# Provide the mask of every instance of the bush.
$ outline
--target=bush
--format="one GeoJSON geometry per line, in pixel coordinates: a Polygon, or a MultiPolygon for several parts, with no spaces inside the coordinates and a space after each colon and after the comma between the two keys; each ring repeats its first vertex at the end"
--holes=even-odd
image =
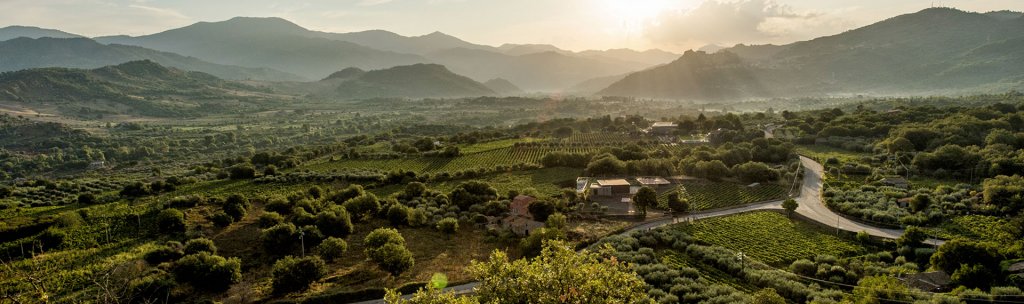
{"type": "Polygon", "coordinates": [[[83,193],[78,195],[77,200],[78,204],[89,205],[94,204],[98,201],[97,200],[95,195],[91,193],[83,193]]]}
{"type": "Polygon", "coordinates": [[[458,229],[458,220],[454,218],[449,217],[437,222],[436,228],[447,236],[455,233],[458,229]]]}
{"type": "Polygon", "coordinates": [[[223,211],[218,211],[210,216],[209,220],[217,227],[226,227],[232,224],[235,220],[234,218],[223,211]]]}
{"type": "MultiPolygon", "coordinates": [[[[160,246],[158,248],[146,253],[143,258],[145,261],[151,265],[157,265],[161,263],[174,261],[179,259],[184,256],[180,248],[176,248],[171,246],[160,246]]],[[[180,247],[180,244],[177,245],[180,247]]]]}
{"type": "Polygon", "coordinates": [[[392,204],[388,209],[386,214],[388,219],[392,226],[399,226],[408,223],[409,214],[410,212],[409,208],[403,205],[399,204],[392,204]]]}
{"type": "Polygon", "coordinates": [[[260,241],[265,252],[273,254],[283,254],[291,251],[297,239],[297,230],[294,224],[288,223],[282,223],[261,231],[260,241]]]}
{"type": "Polygon", "coordinates": [[[411,252],[402,244],[388,243],[380,247],[371,250],[369,256],[380,268],[394,276],[396,276],[410,269],[414,264],[414,259],[411,252]]]}
{"type": "Polygon", "coordinates": [[[386,244],[393,243],[403,245],[405,244],[405,240],[397,230],[393,228],[379,228],[370,232],[364,239],[364,245],[367,250],[378,248],[386,244]]]}
{"type": "Polygon", "coordinates": [[[324,260],[328,261],[332,261],[342,256],[346,252],[348,247],[347,243],[342,239],[333,237],[329,237],[321,242],[315,249],[316,254],[323,258],[324,260]]]}
{"type": "Polygon", "coordinates": [[[157,226],[159,231],[165,233],[180,233],[185,231],[186,227],[186,223],[184,218],[184,214],[180,211],[175,209],[163,209],[157,216],[157,226]]]}
{"type": "Polygon", "coordinates": [[[245,215],[249,206],[248,199],[238,194],[235,194],[228,197],[223,206],[223,211],[230,216],[236,221],[241,220],[245,215]]]}
{"type": "Polygon", "coordinates": [[[451,202],[457,206],[462,210],[469,210],[470,206],[481,204],[495,199],[498,197],[497,190],[487,183],[478,181],[469,181],[461,184],[454,189],[449,195],[451,202]]]}
{"type": "Polygon", "coordinates": [[[371,193],[365,193],[365,194],[349,200],[343,204],[344,208],[357,218],[357,220],[365,216],[370,216],[376,214],[381,208],[380,202],[376,196],[371,193]]]}
{"type": "Polygon", "coordinates": [[[184,244],[183,253],[186,255],[197,254],[201,252],[206,252],[214,256],[217,252],[217,249],[213,241],[209,239],[205,238],[198,238],[196,239],[192,239],[188,241],[184,244]]]}
{"type": "Polygon", "coordinates": [[[315,218],[315,222],[320,231],[329,236],[344,238],[351,234],[354,228],[349,214],[344,207],[334,206],[329,209],[317,214],[315,218]]]}
{"type": "Polygon", "coordinates": [[[256,171],[255,167],[247,162],[242,164],[238,164],[233,166],[228,169],[230,179],[251,179],[255,177],[256,171]]]}
{"type": "Polygon", "coordinates": [[[529,204],[528,209],[529,213],[533,216],[534,220],[541,222],[545,222],[550,215],[556,211],[555,205],[551,202],[542,200],[539,200],[529,204]]]}
{"type": "Polygon", "coordinates": [[[176,264],[173,271],[176,279],[180,282],[189,283],[198,289],[202,289],[214,291],[222,291],[227,290],[230,285],[237,282],[241,279],[240,262],[239,258],[234,258],[226,259],[220,256],[212,255],[206,252],[186,256],[180,259],[176,264]]]}
{"type": "Polygon", "coordinates": [[[265,212],[259,217],[258,222],[259,227],[264,228],[268,228],[284,222],[284,217],[276,212],[265,212]]]}
{"type": "Polygon", "coordinates": [[[305,290],[309,284],[318,280],[327,274],[327,268],[325,263],[320,257],[314,256],[310,256],[299,258],[288,256],[276,262],[273,267],[272,274],[272,289],[275,294],[284,294],[290,292],[305,290]]]}

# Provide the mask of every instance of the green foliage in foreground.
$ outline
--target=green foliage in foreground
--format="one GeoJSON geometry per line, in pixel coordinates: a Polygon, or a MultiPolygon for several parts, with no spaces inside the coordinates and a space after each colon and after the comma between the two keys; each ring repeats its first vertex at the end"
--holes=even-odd
{"type": "Polygon", "coordinates": [[[614,258],[609,258],[606,253],[598,253],[587,251],[575,252],[564,242],[552,241],[546,243],[540,256],[528,260],[522,259],[510,261],[508,256],[500,251],[494,251],[487,262],[476,262],[468,268],[479,281],[475,296],[458,297],[433,289],[422,289],[407,300],[401,299],[395,291],[389,291],[385,299],[387,304],[478,303],[501,303],[521,301],[540,304],[557,303],[653,303],[646,294],[644,282],[631,271],[628,265],[614,258]]]}

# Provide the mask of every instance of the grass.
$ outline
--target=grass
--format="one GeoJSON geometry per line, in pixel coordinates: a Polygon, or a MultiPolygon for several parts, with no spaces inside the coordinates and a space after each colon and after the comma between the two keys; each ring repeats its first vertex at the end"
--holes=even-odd
{"type": "Polygon", "coordinates": [[[811,259],[818,255],[848,256],[862,253],[866,250],[859,244],[822,231],[816,225],[789,218],[777,212],[760,211],[702,220],[689,224],[676,225],[673,229],[680,229],[690,234],[703,243],[719,246],[741,252],[750,257],[775,267],[783,267],[798,259],[806,258],[811,259]]]}

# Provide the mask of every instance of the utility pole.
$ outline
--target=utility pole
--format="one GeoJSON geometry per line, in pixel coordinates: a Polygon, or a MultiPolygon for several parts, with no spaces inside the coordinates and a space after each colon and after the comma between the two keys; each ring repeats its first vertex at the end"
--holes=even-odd
{"type": "Polygon", "coordinates": [[[304,237],[304,231],[300,231],[300,235],[299,238],[300,240],[302,257],[305,257],[304,237]]]}
{"type": "Polygon", "coordinates": [[[745,259],[745,255],[742,251],[738,253],[737,253],[736,257],[741,263],[741,272],[744,271],[745,271],[745,264],[744,257],[745,259]]]}

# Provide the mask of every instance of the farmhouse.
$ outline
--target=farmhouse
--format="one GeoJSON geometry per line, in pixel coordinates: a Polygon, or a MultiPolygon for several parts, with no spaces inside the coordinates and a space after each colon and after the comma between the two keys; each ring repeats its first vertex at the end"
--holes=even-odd
{"type": "Polygon", "coordinates": [[[631,192],[631,185],[626,179],[607,179],[603,180],[598,180],[594,183],[591,184],[590,188],[593,194],[597,196],[606,196],[629,195],[631,192]]]}
{"type": "Polygon", "coordinates": [[[537,200],[534,197],[524,195],[518,195],[510,204],[510,210],[509,215],[500,221],[501,225],[505,228],[520,236],[524,236],[529,235],[530,231],[535,230],[544,226],[544,223],[534,220],[533,216],[529,212],[529,205],[537,200]]]}
{"type": "Polygon", "coordinates": [[[948,291],[951,283],[951,277],[943,271],[937,271],[933,272],[928,272],[912,274],[902,279],[905,284],[909,287],[929,292],[943,292],[948,291]]]}
{"type": "Polygon", "coordinates": [[[655,122],[652,126],[650,130],[650,134],[661,135],[670,135],[677,131],[678,127],[677,123],[669,122],[655,122]]]}

